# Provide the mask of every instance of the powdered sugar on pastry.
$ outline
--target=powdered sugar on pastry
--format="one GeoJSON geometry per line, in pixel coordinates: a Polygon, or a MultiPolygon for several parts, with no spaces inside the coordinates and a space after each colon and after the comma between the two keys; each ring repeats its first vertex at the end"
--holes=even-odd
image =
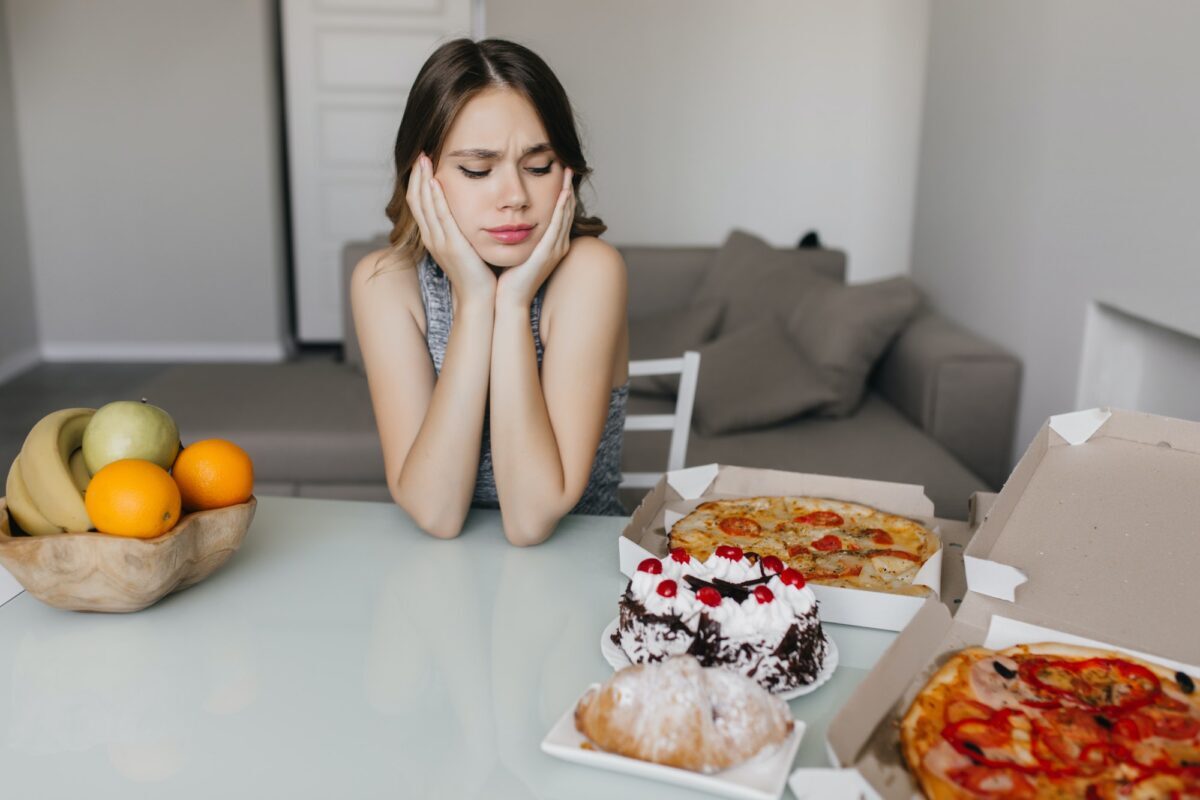
{"type": "Polygon", "coordinates": [[[632,666],[617,673],[605,684],[584,695],[575,711],[576,728],[604,750],[635,758],[706,773],[729,768],[785,741],[794,726],[786,704],[743,676],[722,669],[701,667],[695,658],[683,654],[658,663],[632,666]]]}

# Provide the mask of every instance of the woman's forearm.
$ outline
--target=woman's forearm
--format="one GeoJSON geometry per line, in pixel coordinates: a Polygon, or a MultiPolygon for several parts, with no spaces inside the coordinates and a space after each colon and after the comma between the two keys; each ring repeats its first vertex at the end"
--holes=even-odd
{"type": "Polygon", "coordinates": [[[548,537],[559,520],[570,508],[565,496],[565,479],[561,458],[542,391],[528,305],[502,302],[497,304],[492,347],[490,396],[491,450],[496,484],[506,536],[516,545],[536,544],[548,537]]]}
{"type": "Polygon", "coordinates": [[[464,301],[456,310],[440,372],[421,426],[402,467],[395,493],[399,503],[425,531],[440,538],[457,536],[468,512],[476,481],[484,416],[487,400],[495,311],[492,298],[464,301]]]}

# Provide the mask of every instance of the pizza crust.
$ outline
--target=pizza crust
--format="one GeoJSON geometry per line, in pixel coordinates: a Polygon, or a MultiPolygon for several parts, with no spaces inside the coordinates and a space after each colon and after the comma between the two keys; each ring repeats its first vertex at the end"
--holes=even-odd
{"type": "Polygon", "coordinates": [[[960,798],[961,794],[954,785],[944,780],[925,767],[923,755],[941,740],[943,712],[948,698],[974,663],[985,658],[994,657],[992,652],[980,647],[971,647],[959,651],[950,657],[917,694],[900,724],[901,750],[909,769],[915,776],[926,797],[936,800],[960,798]]]}

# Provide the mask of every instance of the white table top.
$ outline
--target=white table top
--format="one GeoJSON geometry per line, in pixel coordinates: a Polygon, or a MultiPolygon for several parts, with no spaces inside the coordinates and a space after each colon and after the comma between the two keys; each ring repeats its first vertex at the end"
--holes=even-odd
{"type": "MultiPolygon", "coordinates": [[[[423,535],[393,504],[263,497],[243,548],[209,579],[135,614],[115,615],[60,611],[22,593],[0,609],[0,797],[174,798],[319,797],[657,798],[696,797],[695,792],[559,761],[539,751],[541,739],[587,685],[612,675],[598,648],[601,632],[614,615],[626,580],[618,571],[616,542],[626,518],[569,516],[546,545],[521,550],[503,539],[498,512],[473,511],[460,538],[445,542],[423,535]]],[[[829,624],[841,652],[841,666],[827,685],[789,705],[809,726],[795,766],[826,766],[824,734],[829,719],[895,636],[887,632],[829,624]]]]}

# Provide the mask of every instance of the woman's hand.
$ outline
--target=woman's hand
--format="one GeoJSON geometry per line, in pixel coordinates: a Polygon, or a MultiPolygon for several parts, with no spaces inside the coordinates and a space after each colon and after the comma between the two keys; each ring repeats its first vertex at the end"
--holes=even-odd
{"type": "Polygon", "coordinates": [[[434,260],[448,275],[452,288],[461,303],[480,299],[490,304],[494,302],[497,284],[496,277],[462,233],[451,213],[439,183],[432,177],[433,169],[431,160],[422,152],[411,173],[406,195],[408,204],[416,220],[424,245],[434,260]]]}
{"type": "Polygon", "coordinates": [[[572,183],[573,171],[567,167],[564,171],[563,185],[547,230],[530,256],[523,264],[506,269],[497,280],[496,302],[529,306],[539,289],[568,251],[570,247],[570,232],[573,224],[576,204],[572,183]]]}

